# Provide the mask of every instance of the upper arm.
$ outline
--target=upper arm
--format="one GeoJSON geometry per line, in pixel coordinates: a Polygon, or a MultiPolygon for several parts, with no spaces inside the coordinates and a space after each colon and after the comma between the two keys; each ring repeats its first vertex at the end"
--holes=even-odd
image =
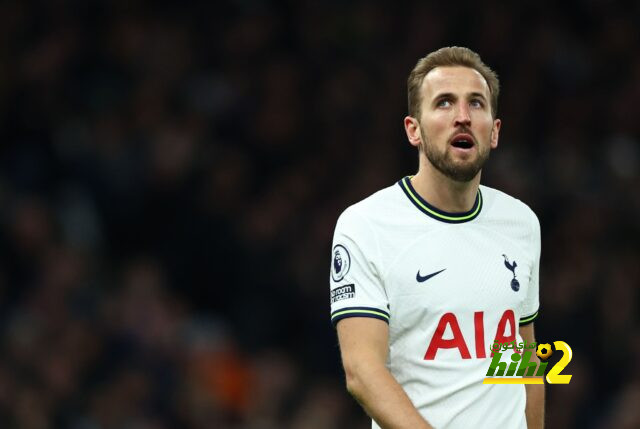
{"type": "Polygon", "coordinates": [[[385,289],[379,273],[380,266],[378,248],[375,236],[365,220],[352,210],[347,210],[339,218],[334,235],[331,265],[330,285],[331,321],[336,326],[343,363],[348,380],[363,365],[386,363],[388,349],[389,323],[388,301],[385,289]]]}
{"type": "Polygon", "coordinates": [[[527,343],[531,343],[535,342],[535,341],[534,323],[530,323],[519,327],[519,331],[521,338],[527,342],[527,343]]]}
{"type": "Polygon", "coordinates": [[[336,326],[343,363],[348,378],[360,365],[379,364],[385,364],[388,353],[388,341],[389,331],[388,324],[384,321],[375,318],[361,317],[349,317],[339,321],[336,326]]]}
{"type": "MultiPolygon", "coordinates": [[[[534,323],[530,323],[524,326],[520,326],[519,331],[520,335],[525,342],[529,344],[536,342],[535,340],[534,323]]],[[[531,351],[530,362],[534,362],[539,363],[540,361],[536,353],[536,349],[526,351],[531,351]]]]}

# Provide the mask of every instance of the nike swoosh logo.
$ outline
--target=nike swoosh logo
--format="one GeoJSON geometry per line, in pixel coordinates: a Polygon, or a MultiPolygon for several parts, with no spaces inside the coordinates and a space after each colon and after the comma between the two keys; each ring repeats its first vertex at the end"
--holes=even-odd
{"type": "Polygon", "coordinates": [[[416,280],[419,282],[424,282],[442,272],[446,270],[446,268],[439,271],[429,274],[425,276],[421,276],[419,270],[416,275],[416,280]]]}

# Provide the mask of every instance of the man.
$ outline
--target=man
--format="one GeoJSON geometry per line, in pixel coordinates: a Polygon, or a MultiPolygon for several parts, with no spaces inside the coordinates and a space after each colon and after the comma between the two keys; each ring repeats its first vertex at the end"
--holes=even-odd
{"type": "Polygon", "coordinates": [[[497,76],[468,48],[453,47],[437,50],[419,61],[408,78],[409,115],[403,119],[407,138],[419,151],[419,172],[346,209],[337,222],[332,252],[331,293],[332,322],[336,325],[349,392],[359,401],[373,420],[372,428],[539,428],[543,426],[544,385],[482,385],[491,358],[489,349],[493,342],[534,342],[533,322],[538,312],[538,278],[540,251],[540,232],[537,217],[525,204],[499,191],[480,185],[481,168],[497,145],[501,122],[496,116],[499,87],[497,76]]]}

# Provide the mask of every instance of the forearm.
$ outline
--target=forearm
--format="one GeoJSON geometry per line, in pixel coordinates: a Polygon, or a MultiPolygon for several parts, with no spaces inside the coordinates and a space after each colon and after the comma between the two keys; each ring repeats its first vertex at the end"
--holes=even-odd
{"type": "Polygon", "coordinates": [[[542,429],[544,426],[544,408],[545,388],[544,384],[537,384],[535,385],[526,385],[526,394],[527,398],[526,405],[526,415],[527,425],[529,429],[542,429]]]}
{"type": "Polygon", "coordinates": [[[428,429],[432,428],[419,413],[405,392],[393,377],[384,365],[374,364],[360,364],[357,369],[347,372],[347,387],[349,391],[382,429],[428,429]]]}

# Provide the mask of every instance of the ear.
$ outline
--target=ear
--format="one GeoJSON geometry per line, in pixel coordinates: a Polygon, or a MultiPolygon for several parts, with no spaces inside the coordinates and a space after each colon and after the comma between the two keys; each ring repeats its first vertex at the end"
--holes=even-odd
{"type": "Polygon", "coordinates": [[[490,141],[490,145],[491,149],[496,149],[498,145],[499,134],[501,126],[501,121],[500,119],[496,119],[493,121],[493,125],[491,133],[490,141]]]}
{"type": "Polygon", "coordinates": [[[411,116],[406,116],[404,119],[404,125],[406,134],[410,144],[415,147],[420,147],[422,140],[421,141],[420,125],[417,119],[411,116]]]}

